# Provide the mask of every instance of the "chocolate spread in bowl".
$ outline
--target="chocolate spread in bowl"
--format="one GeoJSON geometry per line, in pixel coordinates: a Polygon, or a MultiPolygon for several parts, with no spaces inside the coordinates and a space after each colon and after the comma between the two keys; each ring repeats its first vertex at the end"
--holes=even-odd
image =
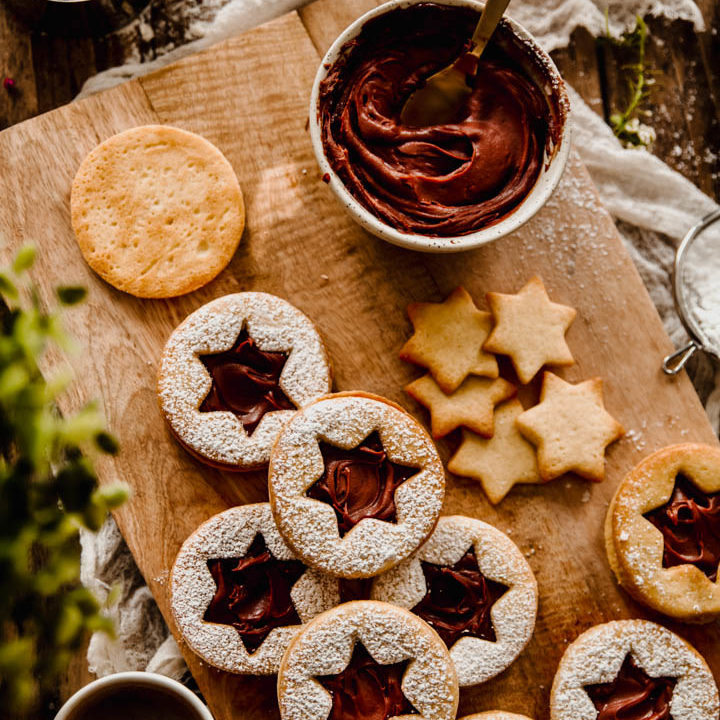
{"type": "Polygon", "coordinates": [[[512,212],[530,192],[562,131],[565,110],[554,93],[541,90],[532,78],[548,78],[540,60],[502,22],[480,61],[470,97],[452,124],[424,127],[404,126],[399,118],[406,98],[430,76],[466,51],[480,13],[471,8],[427,3],[396,9],[368,20],[357,37],[347,43],[320,86],[319,115],[323,144],[329,163],[352,195],[375,216],[397,230],[437,237],[461,236],[496,223],[512,212]],[[535,66],[530,74],[524,68],[535,66]]]}

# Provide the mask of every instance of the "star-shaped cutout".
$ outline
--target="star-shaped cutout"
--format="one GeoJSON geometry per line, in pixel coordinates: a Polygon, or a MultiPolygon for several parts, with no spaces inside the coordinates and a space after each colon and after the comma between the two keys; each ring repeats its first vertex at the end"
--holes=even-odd
{"type": "Polygon", "coordinates": [[[457,451],[448,463],[448,469],[454,474],[479,480],[492,505],[499,503],[516,483],[535,484],[541,483],[535,449],[520,433],[516,425],[516,418],[523,413],[523,408],[518,400],[512,400],[498,407],[495,412],[495,431],[493,437],[488,439],[480,437],[472,432],[464,431],[462,441],[457,451]]]}
{"type": "Polygon", "coordinates": [[[603,407],[602,378],[596,378],[574,385],[549,372],[544,372],[540,404],[520,414],[516,422],[521,433],[537,447],[539,471],[542,479],[547,482],[567,472],[573,472],[587,479],[601,482],[604,478],[606,447],[624,434],[623,428],[603,407]]]}
{"type": "Polygon", "coordinates": [[[449,649],[462,637],[469,636],[496,642],[496,636],[490,613],[495,602],[507,591],[508,587],[485,577],[479,569],[475,548],[471,546],[461,559],[452,566],[439,565],[426,562],[421,562],[427,590],[422,600],[412,608],[412,612],[416,613],[436,630],[449,649]]]}
{"type": "Polygon", "coordinates": [[[332,696],[332,707],[326,720],[355,720],[359,718],[366,720],[383,720],[402,715],[419,714],[404,694],[401,682],[410,659],[393,664],[385,665],[377,663],[361,643],[356,642],[352,656],[346,668],[337,675],[319,676],[315,678],[332,696]]]}
{"type": "Polygon", "coordinates": [[[482,349],[492,326],[492,317],[489,313],[478,310],[469,294],[459,286],[443,303],[412,303],[408,308],[408,314],[414,328],[414,333],[400,351],[401,359],[426,367],[445,393],[453,393],[470,373],[494,378],[498,377],[498,366],[495,357],[482,349]]]}
{"type": "Polygon", "coordinates": [[[494,409],[495,405],[514,396],[516,392],[516,387],[502,378],[493,379],[477,377],[468,377],[453,394],[445,394],[428,373],[408,385],[404,388],[413,398],[430,410],[431,416],[431,430],[433,437],[440,438],[462,425],[485,437],[492,437],[494,430],[494,409]]]}
{"type": "Polygon", "coordinates": [[[716,582],[720,560],[720,492],[706,494],[683,474],[677,475],[671,496],[667,503],[645,514],[645,518],[661,531],[664,539],[663,567],[673,567],[688,564],[696,565],[711,581],[716,582]]]}
{"type": "Polygon", "coordinates": [[[203,617],[206,622],[235,626],[248,653],[254,653],[274,628],[302,624],[291,597],[291,589],[307,568],[298,560],[283,561],[276,559],[269,550],[262,535],[258,532],[243,558],[213,558],[207,561],[208,568],[216,584],[216,592],[203,617]]]}
{"type": "Polygon", "coordinates": [[[616,720],[620,718],[643,720],[672,720],[670,712],[670,704],[677,678],[666,677],[652,678],[639,667],[628,653],[615,679],[610,682],[585,686],[584,689],[593,703],[598,714],[596,720],[616,720]]]}
{"type": "Polygon", "coordinates": [[[528,384],[545,364],[564,366],[573,364],[574,360],[565,339],[565,334],[576,315],[576,311],[571,307],[551,302],[540,277],[533,277],[516,295],[487,292],[487,298],[496,324],[484,346],[486,351],[509,356],[521,383],[528,384]]]}
{"type": "Polygon", "coordinates": [[[396,489],[408,479],[419,472],[419,468],[402,465],[389,459],[376,430],[354,448],[346,450],[323,442],[319,443],[324,465],[323,475],[306,491],[306,496],[330,504],[333,508],[337,518],[341,538],[363,519],[369,518],[396,523],[397,517],[394,497],[396,489]]]}
{"type": "Polygon", "coordinates": [[[229,411],[236,415],[249,435],[253,433],[265,414],[272,411],[296,408],[280,387],[279,379],[288,357],[284,352],[268,352],[260,350],[244,326],[233,346],[230,350],[198,356],[212,379],[211,388],[199,408],[200,412],[229,411]]]}

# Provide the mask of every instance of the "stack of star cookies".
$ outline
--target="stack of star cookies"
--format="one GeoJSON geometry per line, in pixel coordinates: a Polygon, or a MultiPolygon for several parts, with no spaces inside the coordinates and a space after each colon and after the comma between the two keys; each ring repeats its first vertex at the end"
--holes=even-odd
{"type": "Polygon", "coordinates": [[[604,478],[604,449],[623,434],[622,426],[604,409],[601,378],[573,384],[548,371],[543,372],[539,402],[526,410],[516,397],[519,386],[529,386],[545,366],[564,367],[574,363],[565,335],[577,313],[573,308],[551,301],[540,278],[535,276],[515,295],[488,292],[487,299],[491,312],[480,311],[464,288],[458,288],[442,303],[412,303],[407,310],[415,332],[399,353],[401,358],[428,369],[428,373],[407,385],[406,391],[430,411],[432,436],[440,438],[461,427],[462,441],[447,466],[452,472],[479,480],[492,503],[499,503],[516,483],[539,484],[570,472],[598,482],[604,478]]]}

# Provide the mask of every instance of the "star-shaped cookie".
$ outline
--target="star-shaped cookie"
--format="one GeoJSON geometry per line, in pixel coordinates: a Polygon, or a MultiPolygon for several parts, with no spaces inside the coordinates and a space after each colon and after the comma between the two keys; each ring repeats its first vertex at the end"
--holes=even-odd
{"type": "Polygon", "coordinates": [[[573,472],[587,479],[598,481],[604,480],[605,448],[624,434],[624,429],[603,407],[602,378],[596,378],[574,385],[549,372],[544,372],[540,404],[525,412],[517,418],[517,426],[521,433],[536,446],[538,454],[538,465],[542,480],[548,481],[568,472],[573,472]]]}
{"type": "Polygon", "coordinates": [[[487,292],[487,299],[496,322],[495,326],[483,347],[487,351],[509,356],[522,384],[528,384],[541,368],[547,364],[561,366],[571,365],[574,361],[565,339],[565,334],[576,315],[576,311],[571,307],[551,302],[540,277],[533,277],[516,295],[487,292]]]}
{"type": "Polygon", "coordinates": [[[516,418],[523,413],[523,408],[518,400],[512,400],[499,406],[495,412],[495,432],[491,439],[482,438],[472,432],[464,431],[462,443],[448,464],[448,469],[455,474],[479,480],[492,505],[499,503],[516,483],[537,484],[541,481],[534,447],[521,435],[516,426],[516,418]]]}
{"type": "Polygon", "coordinates": [[[431,430],[433,437],[440,438],[462,425],[485,437],[492,437],[494,428],[493,418],[495,405],[514,396],[516,392],[516,387],[502,378],[491,379],[471,376],[466,379],[455,392],[446,395],[429,373],[408,384],[405,389],[412,397],[427,408],[431,414],[431,430]]]}
{"type": "Polygon", "coordinates": [[[443,303],[411,303],[408,308],[408,314],[414,328],[414,333],[400,351],[401,359],[426,367],[445,393],[453,393],[469,374],[480,375],[493,378],[498,377],[498,365],[495,357],[482,349],[492,327],[492,317],[489,313],[478,310],[469,294],[459,286],[443,303]]]}

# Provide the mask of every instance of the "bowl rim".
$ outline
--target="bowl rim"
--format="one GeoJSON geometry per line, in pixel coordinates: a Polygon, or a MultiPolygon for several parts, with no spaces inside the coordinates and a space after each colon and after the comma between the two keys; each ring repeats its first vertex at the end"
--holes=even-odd
{"type": "MultiPolygon", "coordinates": [[[[545,160],[544,166],[531,190],[513,210],[498,222],[465,235],[436,237],[397,230],[373,214],[356,200],[330,165],[325,154],[321,130],[319,101],[320,85],[348,42],[358,35],[367,21],[396,9],[419,4],[429,0],[389,0],[358,17],[337,36],[320,62],[311,91],[309,109],[309,131],[312,145],[321,174],[341,203],[360,226],[378,237],[391,243],[408,249],[439,253],[464,251],[479,247],[516,231],[529,220],[545,205],[560,181],[569,155],[571,135],[571,115],[569,98],[564,80],[548,53],[543,50],[533,36],[519,23],[505,14],[504,18],[513,34],[539,57],[539,63],[548,74],[552,91],[557,93],[562,125],[560,135],[549,160],[545,160]]],[[[485,4],[480,0],[432,0],[441,5],[469,7],[481,11],[485,4]]]]}
{"type": "Polygon", "coordinates": [[[56,715],[54,720],[71,720],[73,712],[81,708],[83,703],[89,700],[106,688],[115,686],[119,687],[133,685],[160,688],[186,702],[191,710],[195,711],[199,720],[215,720],[207,707],[192,691],[172,678],[156,673],[141,671],[126,671],[111,674],[92,681],[73,694],[62,706],[56,715]]]}

